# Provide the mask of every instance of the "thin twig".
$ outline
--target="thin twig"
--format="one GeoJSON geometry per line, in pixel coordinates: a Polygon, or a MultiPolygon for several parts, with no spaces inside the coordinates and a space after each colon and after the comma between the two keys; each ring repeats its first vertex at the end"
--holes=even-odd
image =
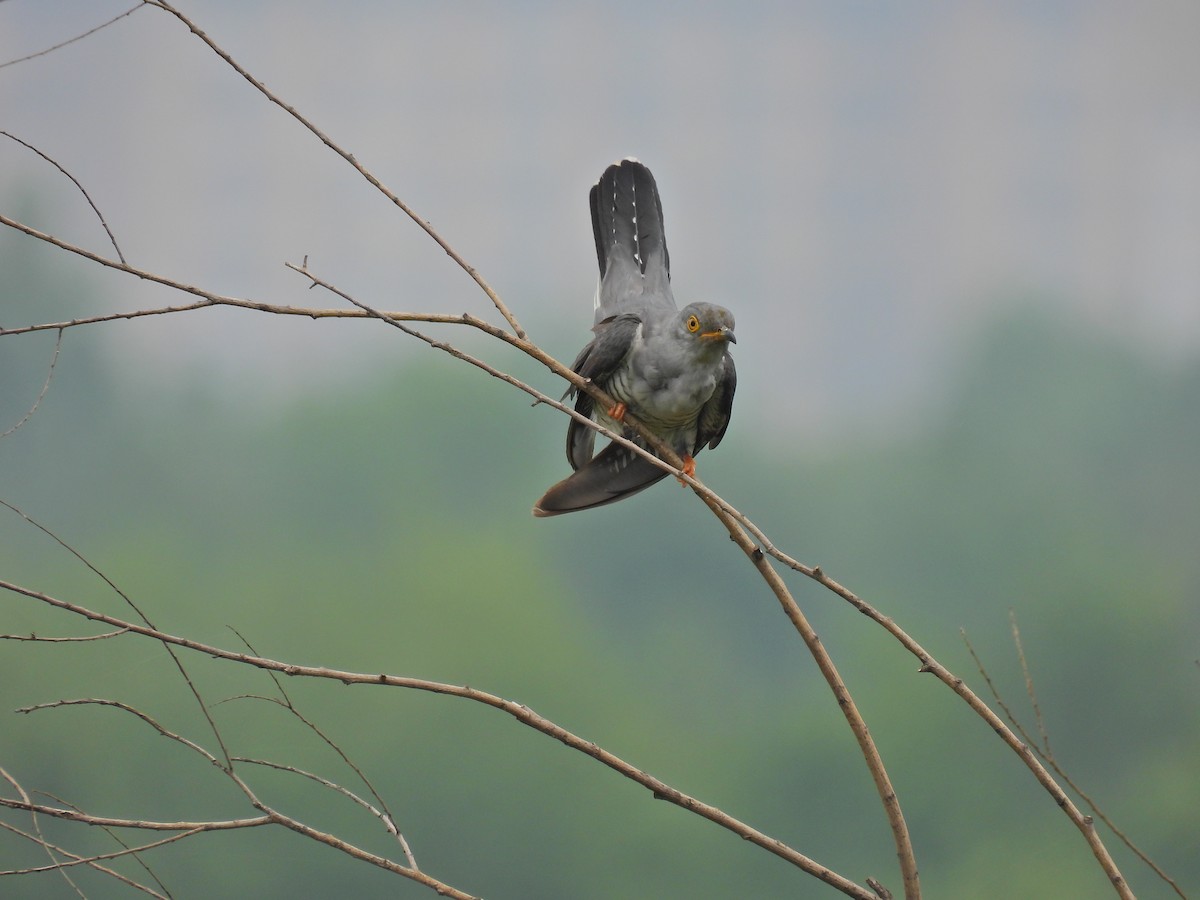
{"type": "Polygon", "coordinates": [[[128,633],[125,629],[94,635],[59,637],[47,637],[34,634],[25,635],[9,634],[0,634],[0,640],[6,640],[45,643],[76,643],[110,639],[128,633]]]}
{"type": "Polygon", "coordinates": [[[42,387],[32,405],[22,418],[0,435],[0,439],[8,437],[28,422],[36,412],[49,389],[54,373],[56,364],[58,360],[62,342],[63,332],[60,328],[58,332],[52,357],[48,367],[48,372],[42,387]]]}
{"type": "Polygon", "coordinates": [[[1052,759],[1053,755],[1050,745],[1049,738],[1037,697],[1033,679],[1024,653],[1016,618],[1015,611],[1010,609],[1010,621],[1011,633],[1025,682],[1026,690],[1035,717],[1035,721],[1041,740],[1042,756],[1047,759],[1052,759]]]}
{"type": "MultiPolygon", "coordinates": [[[[88,865],[103,860],[110,860],[141,853],[191,837],[209,829],[195,828],[137,846],[84,857],[71,853],[65,853],[72,859],[47,866],[32,867],[16,870],[0,871],[0,876],[49,872],[82,865],[88,865]]],[[[270,821],[264,817],[266,825],[270,821]]]]}
{"type": "MultiPolygon", "coordinates": [[[[79,181],[57,161],[36,147],[6,131],[0,130],[0,134],[22,145],[49,163],[73,183],[83,196],[95,214],[107,235],[118,257],[122,262],[126,261],[113,233],[104,217],[90,195],[79,181]]],[[[131,9],[123,15],[127,15],[135,10],[131,9]]]]}
{"type": "MultiPolygon", "coordinates": [[[[138,851],[132,854],[134,860],[158,886],[159,890],[169,898],[171,893],[138,851]]],[[[38,794],[45,796],[64,807],[75,809],[82,812],[81,808],[47,791],[39,790],[38,794]]],[[[104,832],[115,842],[122,847],[129,848],[130,846],[113,828],[101,827],[104,832]]],[[[136,886],[142,887],[135,882],[131,882],[136,886]]]]}
{"type": "MultiPolygon", "coordinates": [[[[69,858],[71,862],[63,862],[47,867],[32,867],[0,871],[0,877],[6,876],[32,874],[49,871],[63,872],[66,867],[83,864],[160,900],[170,900],[169,894],[161,893],[128,877],[117,871],[101,864],[99,860],[105,857],[82,857],[58,845],[46,842],[45,845],[53,848],[55,852],[69,858]]],[[[0,828],[36,843],[43,843],[42,839],[0,820],[0,828]]],[[[135,848],[132,852],[137,853],[141,848],[135,848]]]]}
{"type": "MultiPolygon", "coordinates": [[[[43,833],[36,812],[30,810],[30,818],[35,834],[30,838],[40,845],[53,865],[60,861],[54,856],[57,849],[48,841],[43,833]]],[[[25,805],[32,805],[32,800],[22,786],[12,775],[0,767],[0,775],[17,791],[25,805]]],[[[78,888],[65,871],[61,873],[66,883],[78,893],[80,893],[78,888]]]]}
{"type": "MultiPolygon", "coordinates": [[[[367,811],[373,816],[381,820],[390,831],[392,827],[385,814],[370,803],[344,786],[311,772],[293,766],[261,759],[248,757],[234,757],[234,761],[260,766],[298,775],[313,781],[340,794],[367,811]]],[[[272,698],[254,698],[270,700],[272,698]]],[[[245,699],[249,699],[250,695],[246,695],[245,699]]]]}
{"type": "Polygon", "coordinates": [[[146,3],[140,2],[135,6],[107,21],[83,33],[53,46],[26,56],[0,63],[0,68],[2,68],[20,63],[49,54],[61,48],[81,40],[109,26],[135,12],[146,3]]]}
{"type": "MultiPolygon", "coordinates": [[[[376,801],[381,812],[377,813],[387,829],[397,840],[411,868],[419,869],[415,856],[408,842],[399,828],[395,818],[384,799],[359,766],[352,761],[342,748],[317,725],[300,712],[285,689],[277,673],[269,670],[268,675],[272,680],[282,699],[252,695],[243,695],[241,699],[257,699],[278,704],[286,709],[338,755],[347,767],[351,769],[376,801]]],[[[255,647],[236,629],[231,629],[253,655],[260,655],[255,647]]]]}
{"type": "Polygon", "coordinates": [[[76,706],[96,706],[116,708],[142,720],[161,735],[186,747],[216,766],[221,767],[221,762],[207,750],[193,741],[165,727],[153,717],[133,706],[122,701],[106,698],[76,698],[74,699],[62,699],[40,703],[18,708],[14,711],[25,714],[53,709],[76,706]]]}
{"type": "MultiPolygon", "coordinates": [[[[1047,732],[1039,709],[1036,715],[1043,742],[1041,748],[1019,720],[1003,698],[964,630],[961,637],[996,703],[1002,710],[1013,728],[1032,749],[1064,782],[1110,830],[1116,837],[1183,900],[1188,899],[1177,883],[1124,833],[1099,806],[1071,777],[1059,763],[1050,749],[1047,732]]],[[[1027,690],[1033,703],[1033,683],[1018,638],[1017,651],[1021,667],[1026,679],[1027,690]]],[[[1010,612],[1015,638],[1016,634],[1015,614],[1010,612]]]]}
{"type": "Polygon", "coordinates": [[[812,579],[845,600],[882,627],[920,662],[918,671],[932,674],[956,694],[1012,749],[1081,833],[1121,900],[1134,900],[1134,895],[1104,844],[1091,817],[1083,814],[1062,789],[1026,742],[1021,740],[989,706],[960,678],[939,662],[922,646],[890,618],[830,577],[819,567],[805,566],[775,550],[772,555],[785,560],[790,567],[812,579]]]}
{"type": "MultiPolygon", "coordinates": [[[[114,708],[134,716],[163,736],[191,750],[215,766],[239,788],[249,802],[265,816],[268,822],[282,826],[332,847],[355,858],[368,862],[434,889],[440,894],[463,900],[477,900],[474,896],[461,891],[425,873],[369,852],[337,837],[317,830],[263,803],[245,781],[234,771],[232,758],[224,763],[206,749],[187,738],[167,728],[150,715],[124,702],[105,698],[82,698],[73,700],[61,700],[38,704],[18,709],[22,713],[74,706],[94,705],[114,708]]],[[[77,813],[73,810],[56,810],[50,814],[92,825],[115,825],[114,820],[77,813]]],[[[0,797],[0,805],[31,811],[44,811],[41,805],[11,801],[0,797]]],[[[143,823],[127,826],[163,830],[180,830],[163,828],[164,823],[143,823]]],[[[149,635],[154,630],[130,622],[132,632],[149,635]]],[[[206,825],[194,825],[183,830],[199,832],[214,829],[206,825]]]]}
{"type": "Polygon", "coordinates": [[[508,323],[517,337],[525,340],[526,334],[513,313],[477,270],[458,254],[434,228],[371,172],[358,162],[353,155],[344,150],[308,119],[277,96],[233,59],[229,54],[212,40],[189,18],[164,0],[145,0],[150,5],[157,6],[175,17],[268,100],[286,112],[355,170],[424,231],[481,289],[508,323]]]}
{"type": "MultiPolygon", "coordinates": [[[[0,505],[15,513],[55,542],[78,560],[90,571],[100,579],[148,626],[153,627],[153,623],[125,591],[77,550],[44,525],[27,514],[23,510],[0,498],[0,505]]],[[[222,736],[210,712],[197,687],[172,647],[164,645],[165,649],[199,707],[228,765],[230,755],[226,747],[222,736]]]]}
{"type": "Polygon", "coordinates": [[[30,811],[68,821],[95,826],[156,831],[209,831],[232,830],[271,824],[271,817],[265,815],[251,818],[216,821],[161,821],[103,816],[30,802],[18,801],[0,796],[0,806],[15,810],[30,811]]]}

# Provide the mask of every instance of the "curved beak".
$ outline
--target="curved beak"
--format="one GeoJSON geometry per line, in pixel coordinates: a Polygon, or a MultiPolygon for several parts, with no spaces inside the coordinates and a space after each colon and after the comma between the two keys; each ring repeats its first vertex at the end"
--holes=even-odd
{"type": "Polygon", "coordinates": [[[737,343],[736,336],[731,328],[724,326],[719,329],[701,333],[700,337],[707,340],[722,340],[731,343],[737,343]]]}

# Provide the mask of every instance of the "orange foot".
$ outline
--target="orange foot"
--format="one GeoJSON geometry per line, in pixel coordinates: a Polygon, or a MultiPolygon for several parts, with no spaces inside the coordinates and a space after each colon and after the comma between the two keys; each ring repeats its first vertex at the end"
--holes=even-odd
{"type": "MultiPolygon", "coordinates": [[[[683,457],[683,464],[682,469],[683,473],[690,477],[695,477],[696,466],[694,458],[686,453],[683,457]]],[[[687,483],[682,479],[678,478],[680,485],[686,487],[687,483]]]]}
{"type": "Polygon", "coordinates": [[[614,406],[607,410],[607,416],[617,422],[623,423],[628,410],[627,405],[623,402],[617,402],[614,406]]]}

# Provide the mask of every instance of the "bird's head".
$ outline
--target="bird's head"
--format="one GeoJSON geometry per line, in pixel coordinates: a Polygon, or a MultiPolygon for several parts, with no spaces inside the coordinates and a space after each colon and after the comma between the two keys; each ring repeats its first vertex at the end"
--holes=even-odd
{"type": "Polygon", "coordinates": [[[684,336],[694,341],[701,347],[720,347],[723,351],[728,343],[736,343],[734,317],[728,310],[715,304],[703,303],[693,303],[684,308],[679,315],[679,325],[684,336]]]}

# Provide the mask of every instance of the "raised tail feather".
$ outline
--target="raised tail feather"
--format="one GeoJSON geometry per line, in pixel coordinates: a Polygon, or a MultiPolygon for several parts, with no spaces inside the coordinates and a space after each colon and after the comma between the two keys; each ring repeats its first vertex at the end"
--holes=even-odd
{"type": "Polygon", "coordinates": [[[636,295],[659,292],[669,297],[669,254],[666,246],[661,202],[655,181],[648,168],[634,158],[628,158],[610,166],[591,189],[590,202],[601,284],[597,321],[620,312],[619,304],[630,292],[631,286],[639,276],[647,283],[631,291],[636,295]]]}

